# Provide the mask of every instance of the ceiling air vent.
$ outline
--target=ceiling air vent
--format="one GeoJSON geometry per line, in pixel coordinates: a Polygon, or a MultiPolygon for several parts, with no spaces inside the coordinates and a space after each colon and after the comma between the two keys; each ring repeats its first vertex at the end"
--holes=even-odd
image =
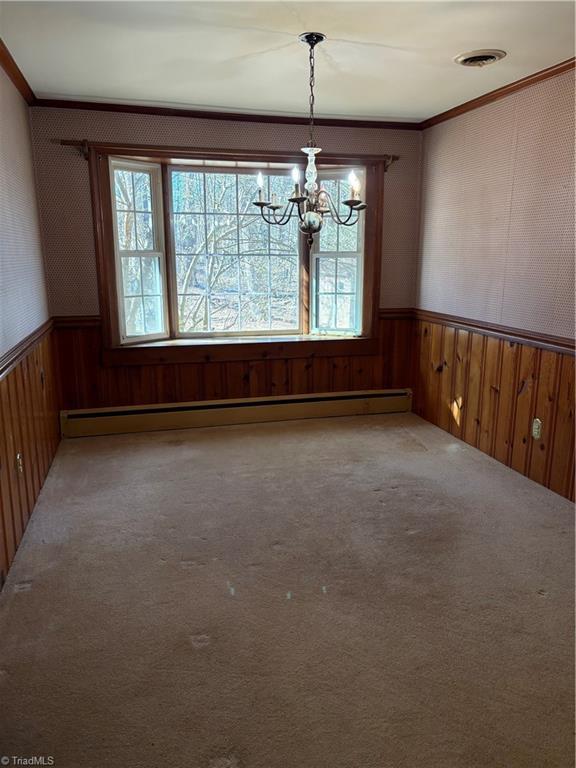
{"type": "Polygon", "coordinates": [[[482,67],[497,62],[507,55],[505,51],[496,49],[482,49],[461,54],[454,59],[455,62],[464,66],[471,67],[482,67]]]}

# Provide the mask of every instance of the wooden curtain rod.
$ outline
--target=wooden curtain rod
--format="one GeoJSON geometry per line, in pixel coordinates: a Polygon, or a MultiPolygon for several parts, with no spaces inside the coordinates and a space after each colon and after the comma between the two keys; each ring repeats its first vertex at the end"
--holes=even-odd
{"type": "MultiPolygon", "coordinates": [[[[84,158],[88,160],[90,149],[100,151],[105,154],[134,155],[146,157],[157,156],[170,159],[174,158],[181,159],[191,158],[195,159],[214,158],[236,160],[240,158],[259,160],[263,162],[280,162],[287,161],[292,162],[297,158],[305,162],[298,151],[288,152],[249,150],[228,150],[209,148],[196,148],[138,145],[126,145],[102,142],[90,142],[86,139],[80,140],[63,139],[52,142],[60,145],[75,147],[84,158]]],[[[318,159],[320,163],[329,161],[375,164],[383,164],[386,172],[391,164],[399,160],[401,156],[390,154],[374,155],[327,153],[318,159]]]]}

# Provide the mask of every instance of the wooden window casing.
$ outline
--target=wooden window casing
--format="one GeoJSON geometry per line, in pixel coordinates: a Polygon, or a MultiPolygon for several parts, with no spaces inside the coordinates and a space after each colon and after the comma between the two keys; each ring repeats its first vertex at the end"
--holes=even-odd
{"type": "MultiPolygon", "coordinates": [[[[177,319],[174,312],[174,301],[168,301],[168,320],[171,338],[160,340],[136,340],[129,346],[121,339],[118,300],[118,285],[114,238],[114,213],[112,208],[110,158],[160,164],[162,168],[162,206],[164,247],[169,255],[173,251],[168,178],[171,166],[186,165],[186,160],[233,161],[241,163],[277,163],[302,165],[302,154],[241,151],[192,150],[176,147],[106,144],[88,144],[88,154],[97,262],[99,294],[104,339],[103,362],[111,365],[195,362],[201,360],[269,359],[287,357],[332,356],[351,354],[374,354],[377,349],[378,304],[382,242],[382,222],[385,157],[375,156],[325,154],[317,157],[320,173],[323,166],[361,166],[365,174],[365,198],[369,206],[364,212],[364,254],[362,264],[362,279],[361,336],[309,336],[310,254],[304,251],[301,266],[301,333],[277,338],[272,334],[264,336],[243,336],[232,339],[221,336],[206,338],[176,338],[177,319]]],[[[168,292],[174,281],[172,258],[166,258],[168,292]]]]}

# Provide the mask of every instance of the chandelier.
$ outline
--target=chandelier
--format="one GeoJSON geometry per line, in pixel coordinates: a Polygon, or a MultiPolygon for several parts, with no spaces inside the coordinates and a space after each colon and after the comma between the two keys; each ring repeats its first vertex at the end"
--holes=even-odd
{"type": "Polygon", "coordinates": [[[309,142],[301,151],[307,156],[304,190],[300,187],[300,169],[295,166],[292,171],[294,186],[293,194],[284,205],[278,203],[276,195],[270,200],[263,199],[264,178],[261,172],[257,175],[258,198],[254,203],[260,210],[263,219],[269,224],[286,225],[294,215],[298,215],[300,231],[307,235],[308,246],[312,246],[314,234],[321,232],[325,216],[330,216],[338,225],[353,226],[358,222],[360,212],[367,207],[360,197],[360,182],[353,170],[348,177],[350,189],[349,198],[340,202],[350,210],[347,215],[341,216],[338,207],[326,189],[318,185],[315,157],[321,150],[316,144],[314,135],[315,73],[315,46],[327,38],[323,33],[308,32],[299,36],[300,40],[309,46],[309,142]]]}

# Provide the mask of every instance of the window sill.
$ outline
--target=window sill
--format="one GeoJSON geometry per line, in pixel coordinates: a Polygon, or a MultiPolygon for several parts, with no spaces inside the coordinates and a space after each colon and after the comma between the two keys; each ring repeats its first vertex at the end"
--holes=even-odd
{"type": "Polygon", "coordinates": [[[377,339],[372,337],[328,336],[307,336],[269,337],[232,337],[225,340],[209,338],[195,339],[182,339],[152,342],[129,346],[109,348],[103,350],[103,364],[109,366],[180,364],[199,362],[215,362],[323,357],[335,357],[353,355],[372,355],[377,353],[377,339]]]}

